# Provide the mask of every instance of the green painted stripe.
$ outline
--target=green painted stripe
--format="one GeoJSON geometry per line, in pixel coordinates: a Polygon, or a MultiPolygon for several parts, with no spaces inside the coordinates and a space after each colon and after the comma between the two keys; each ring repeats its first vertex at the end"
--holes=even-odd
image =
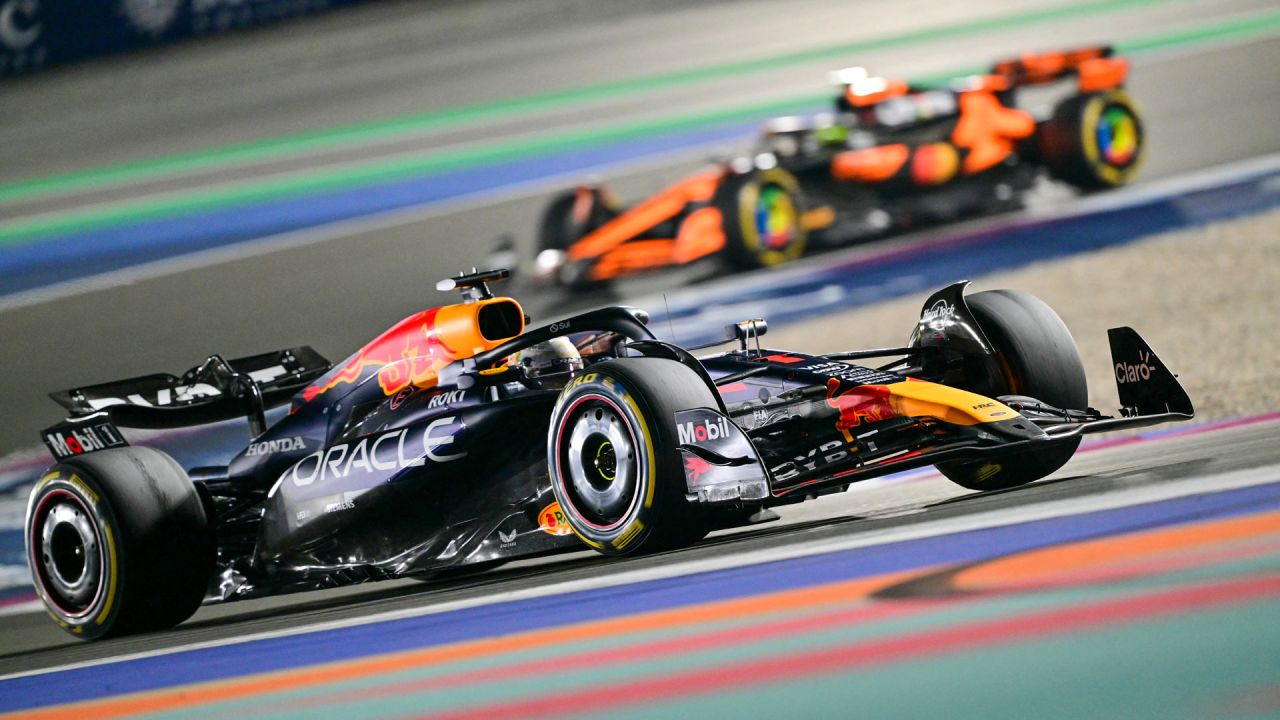
{"type": "MultiPolygon", "coordinates": [[[[125,222],[137,222],[303,195],[357,187],[415,176],[429,175],[511,160],[537,157],[620,141],[793,112],[830,101],[829,92],[719,110],[550,135],[539,138],[506,140],[462,149],[377,161],[361,167],[322,171],[302,177],[248,182],[216,191],[195,191],[170,198],[121,203],[105,208],[75,210],[53,216],[0,224],[0,247],[34,241],[54,235],[84,231],[125,222]]],[[[1129,55],[1238,37],[1273,34],[1280,28],[1280,11],[1116,44],[1120,51],[1129,55]]],[[[910,79],[915,84],[926,85],[944,82],[949,78],[979,72],[981,68],[966,68],[910,79]]]]}
{"type": "Polygon", "coordinates": [[[19,181],[0,185],[0,203],[112,183],[118,183],[342,146],[451,127],[602,100],[624,95],[663,89],[813,61],[846,57],[859,53],[953,39],[1184,0],[1096,0],[852,42],[827,45],[801,51],[648,76],[524,96],[286,136],[265,139],[165,157],[19,181]]]}

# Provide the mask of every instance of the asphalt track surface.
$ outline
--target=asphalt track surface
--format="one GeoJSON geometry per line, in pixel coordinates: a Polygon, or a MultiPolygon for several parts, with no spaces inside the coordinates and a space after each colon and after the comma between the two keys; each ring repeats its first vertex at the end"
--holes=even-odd
{"type": "MultiPolygon", "coordinates": [[[[536,4],[577,10],[552,16],[514,12],[498,22],[477,24],[466,3],[442,3],[447,21],[428,31],[415,3],[388,3],[311,22],[53,73],[0,89],[5,108],[23,107],[22,121],[3,127],[3,179],[17,179],[406,113],[500,98],[506,94],[606,81],[645,68],[667,71],[748,57],[742,46],[777,52],[847,37],[849,27],[884,27],[886,32],[953,21],[957,13],[996,14],[1029,4],[965,6],[923,2],[904,10],[903,3],[801,3],[782,23],[761,3],[631,3],[630,7],[565,2],[536,4]],[[146,88],[147,107],[118,102],[119,93],[146,88]],[[404,30],[380,52],[370,40],[391,27],[404,30]],[[415,31],[432,33],[430,42],[412,42],[415,31]],[[739,41],[724,43],[725,28],[732,28],[739,41]],[[243,82],[255,70],[261,82],[243,82]]],[[[318,242],[0,312],[0,363],[9,378],[0,389],[8,420],[0,434],[0,450],[27,447],[36,429],[58,418],[43,391],[157,370],[181,370],[214,351],[233,356],[309,342],[335,359],[402,315],[439,301],[431,288],[437,278],[476,262],[489,238],[511,231],[526,250],[544,193],[533,187],[525,193],[318,242]]],[[[729,558],[753,550],[867,536],[923,522],[993,511],[1015,521],[1021,511],[1042,502],[1104,496],[1123,490],[1279,463],[1275,422],[1107,449],[1081,455],[1053,478],[1015,492],[969,495],[938,477],[861,488],[785,512],[785,523],[727,532],[679,554],[619,562],[581,553],[434,586],[400,582],[210,607],[176,631],[89,645],[67,639],[39,613],[0,616],[0,673],[25,671],[483,596],[695,560],[729,558]]],[[[1144,179],[1152,180],[1280,149],[1279,91],[1272,68],[1280,66],[1280,40],[1265,39],[1150,55],[1134,67],[1131,89],[1147,113],[1151,144],[1144,179]]],[[[1090,16],[859,54],[855,62],[904,75],[976,64],[1009,51],[1101,40],[1268,8],[1266,3],[1230,2],[1207,6],[1175,2],[1140,5],[1102,19],[1090,16]]],[[[696,108],[769,98],[762,84],[810,82],[838,62],[824,58],[718,85],[714,94],[700,86],[666,91],[659,104],[696,108]]],[[[544,111],[536,122],[550,125],[648,117],[653,98],[595,99],[585,113],[544,111]]],[[[617,185],[627,198],[649,192],[700,162],[696,153],[624,172],[617,185]]],[[[71,203],[111,202],[155,190],[144,183],[29,201],[21,212],[47,212],[71,203]]],[[[415,147],[464,142],[516,132],[497,120],[418,137],[415,147]]],[[[196,186],[266,170],[260,165],[184,175],[172,182],[196,186]]],[[[312,152],[270,170],[307,170],[333,158],[312,152]]],[[[528,302],[535,316],[564,311],[558,300],[528,302]]],[[[626,285],[623,294],[655,290],[656,280],[626,285]]],[[[363,157],[369,147],[344,151],[363,157]]]]}

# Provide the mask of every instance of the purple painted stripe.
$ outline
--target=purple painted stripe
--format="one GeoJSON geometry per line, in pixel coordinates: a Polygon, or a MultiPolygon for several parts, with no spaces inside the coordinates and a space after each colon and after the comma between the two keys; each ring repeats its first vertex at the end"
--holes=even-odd
{"type": "Polygon", "coordinates": [[[460,610],[446,613],[185,652],[15,679],[0,685],[0,712],[291,668],[638,613],[824,584],[938,564],[971,562],[1007,554],[1153,528],[1252,513],[1280,508],[1280,483],[1259,486],[1068,517],[981,530],[628,585],[460,610]]]}

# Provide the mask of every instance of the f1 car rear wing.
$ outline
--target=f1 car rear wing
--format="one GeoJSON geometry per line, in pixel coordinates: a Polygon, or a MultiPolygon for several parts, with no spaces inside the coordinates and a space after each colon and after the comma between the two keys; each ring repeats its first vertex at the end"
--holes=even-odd
{"type": "Polygon", "coordinates": [[[255,436],[265,431],[265,409],[287,402],[293,395],[330,368],[330,362],[307,345],[228,361],[215,354],[182,375],[155,374],[49,393],[50,397],[69,412],[67,420],[43,431],[42,438],[57,458],[126,444],[117,427],[158,429],[190,426],[246,417],[255,436]]]}
{"type": "Polygon", "coordinates": [[[1127,76],[1128,64],[1124,58],[1114,57],[1113,47],[1104,45],[1061,51],[1025,54],[1019,57],[1000,60],[993,64],[990,74],[1003,78],[1011,87],[1051,83],[1075,74],[1081,92],[1096,92],[1117,87],[1123,84],[1127,76]]]}

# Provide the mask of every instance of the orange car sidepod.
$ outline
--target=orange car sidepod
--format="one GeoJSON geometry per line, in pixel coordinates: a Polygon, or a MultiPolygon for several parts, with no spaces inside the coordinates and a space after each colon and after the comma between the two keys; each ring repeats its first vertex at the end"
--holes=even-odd
{"type": "Polygon", "coordinates": [[[905,144],[893,144],[857,150],[852,150],[839,153],[831,160],[831,173],[834,178],[840,180],[874,183],[884,182],[894,177],[908,160],[910,149],[905,144]]]}
{"type": "Polygon", "coordinates": [[[960,118],[952,134],[952,142],[959,148],[969,150],[962,166],[964,174],[970,175],[983,171],[1000,163],[1013,152],[1015,142],[1030,136],[1035,132],[1035,121],[1029,113],[1004,106],[992,93],[984,91],[970,91],[959,94],[960,118]]]}
{"type": "Polygon", "coordinates": [[[720,210],[714,207],[704,207],[690,213],[681,224],[676,238],[672,261],[677,264],[684,264],[717,252],[723,248],[726,242],[723,226],[723,218],[720,210]]]}
{"type": "Polygon", "coordinates": [[[593,280],[607,280],[635,271],[660,267],[671,264],[675,243],[672,239],[665,238],[632,240],[605,253],[589,270],[588,277],[593,280]]]}
{"type": "Polygon", "coordinates": [[[678,214],[691,202],[708,202],[714,194],[723,174],[721,170],[717,169],[697,174],[678,182],[662,192],[638,204],[633,208],[586,236],[569,248],[567,255],[570,260],[579,260],[601,256],[678,214]]]}

